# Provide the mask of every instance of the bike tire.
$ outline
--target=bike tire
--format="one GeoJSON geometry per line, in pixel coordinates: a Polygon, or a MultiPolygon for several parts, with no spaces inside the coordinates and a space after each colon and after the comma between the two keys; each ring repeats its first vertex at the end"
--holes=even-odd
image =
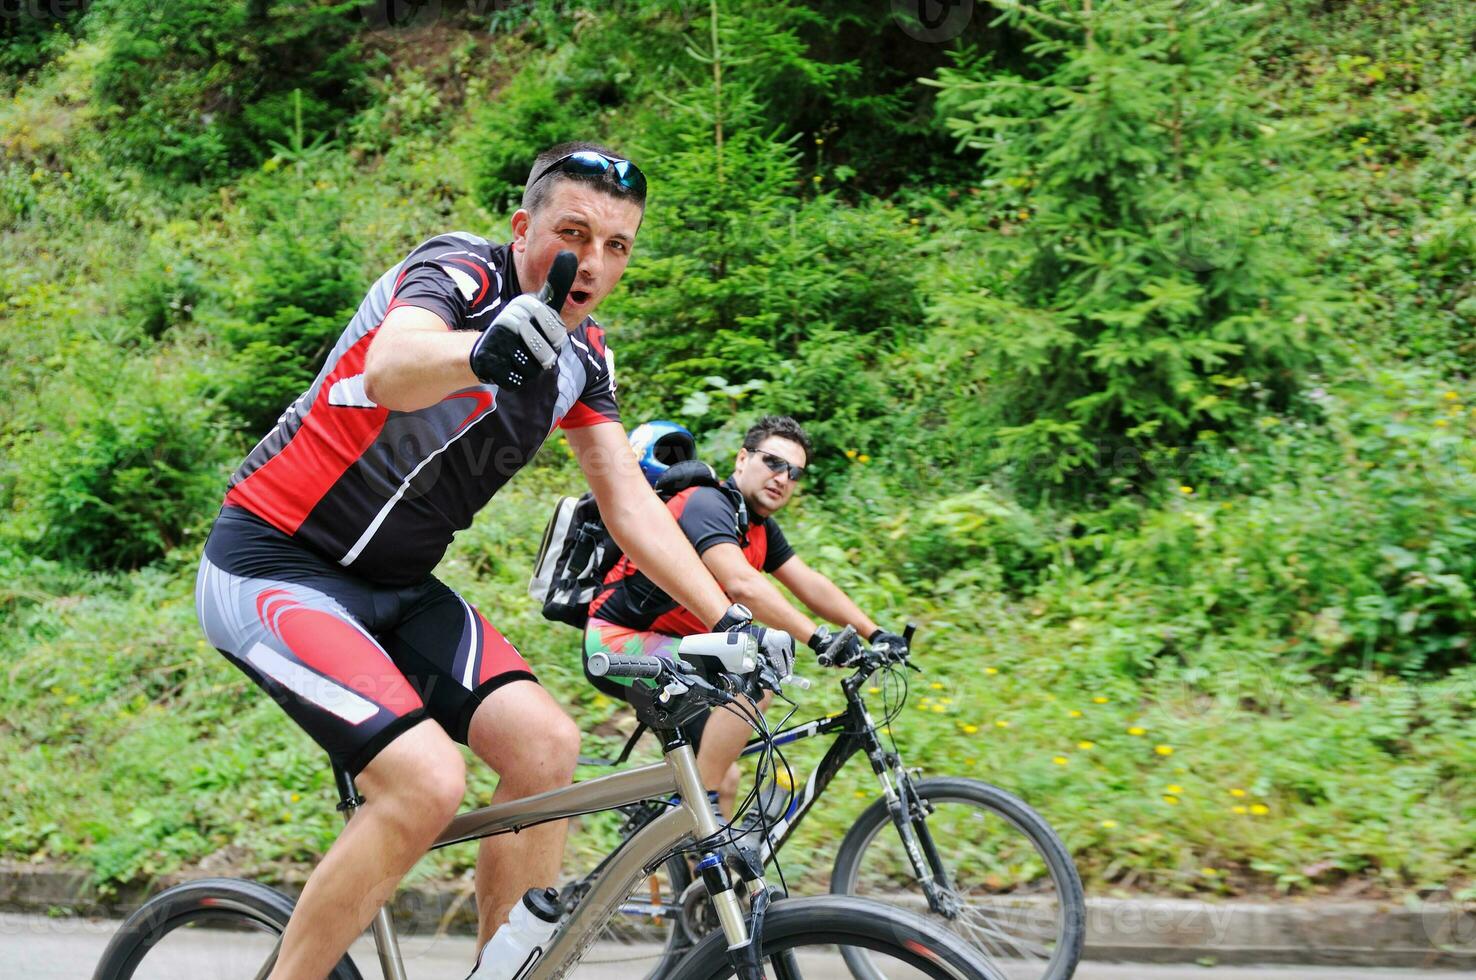
{"type": "MultiPolygon", "coordinates": [[[[760,956],[769,963],[764,972],[786,980],[798,975],[784,964],[794,962],[798,950],[808,947],[815,954],[822,954],[830,947],[865,947],[939,980],[1005,980],[1001,974],[951,932],[918,915],[890,906],[850,896],[829,895],[776,901],[767,911],[762,932],[760,956]]],[[[720,930],[709,935],[684,958],[671,975],[672,980],[718,980],[736,975],[728,956],[726,936],[720,930]]]]}
{"type": "MultiPolygon", "coordinates": [[[[1044,818],[1018,798],[990,784],[968,778],[942,777],[913,781],[913,789],[934,812],[924,819],[947,870],[954,894],[967,901],[969,896],[960,892],[978,883],[994,901],[992,910],[970,906],[967,921],[961,915],[950,918],[928,910],[928,920],[946,924],[1015,980],[1070,980],[1081,957],[1086,928],[1085,898],[1077,871],[1063,843],[1044,818]],[[977,856],[981,862],[993,858],[1029,867],[1029,880],[1013,881],[996,870],[963,866],[977,856]],[[1019,928],[1051,933],[1037,941],[1011,936],[1001,910],[1008,909],[1019,928]],[[982,848],[993,845],[1007,854],[985,855],[982,848]],[[1044,894],[1047,880],[1053,894],[1044,894]]],[[[866,894],[875,887],[878,896],[899,884],[897,855],[884,854],[883,829],[895,828],[885,800],[878,800],[862,814],[842,840],[832,871],[831,892],[838,894],[866,894]]],[[[846,960],[857,980],[878,980],[878,973],[869,966],[864,950],[846,950],[846,960]]],[[[922,898],[921,884],[912,879],[907,893],[914,901],[922,898]]],[[[901,853],[900,837],[894,832],[887,841],[901,853]]],[[[912,878],[911,865],[903,863],[908,880],[912,878]]]]}
{"type": "MultiPolygon", "coordinates": [[[[210,878],[188,882],[169,888],[150,899],[127,918],[107,945],[92,980],[129,980],[134,977],[147,954],[155,950],[171,932],[209,922],[231,929],[252,929],[278,935],[284,931],[294,906],[292,899],[276,890],[256,882],[230,878],[210,878]]],[[[362,980],[361,974],[346,954],[329,976],[331,980],[362,980]]]]}

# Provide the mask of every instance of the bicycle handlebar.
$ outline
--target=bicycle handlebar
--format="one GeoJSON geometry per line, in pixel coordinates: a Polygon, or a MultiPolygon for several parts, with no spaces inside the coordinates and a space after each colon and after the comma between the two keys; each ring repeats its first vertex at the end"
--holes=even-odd
{"type": "Polygon", "coordinates": [[[597,677],[654,678],[660,677],[666,668],[666,662],[656,656],[626,656],[601,653],[590,654],[587,663],[590,674],[597,677]]]}

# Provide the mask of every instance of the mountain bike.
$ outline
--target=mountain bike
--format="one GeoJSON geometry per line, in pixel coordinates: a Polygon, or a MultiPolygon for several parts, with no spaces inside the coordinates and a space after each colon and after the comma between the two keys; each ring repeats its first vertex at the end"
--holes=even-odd
{"type": "MultiPolygon", "coordinates": [[[[922,976],[955,980],[1002,980],[1001,975],[952,934],[918,915],[852,897],[785,898],[765,883],[761,868],[731,845],[731,828],[720,825],[701,782],[693,750],[680,733],[680,726],[708,707],[737,710],[764,732],[756,701],[763,689],[779,691],[787,671],[767,662],[751,636],[736,633],[699,635],[679,662],[650,657],[608,657],[601,667],[612,676],[651,678],[664,687],[646,720],[662,737],[664,759],[657,763],[579,782],[564,788],[459,814],[433,844],[440,848],[546,822],[654,801],[662,811],[619,844],[592,874],[561,893],[561,921],[553,937],[522,966],[518,980],[545,980],[566,975],[653,870],[689,854],[705,886],[717,929],[685,952],[669,975],[679,978],[798,978],[839,957],[837,951],[859,946],[885,962],[888,976],[922,976]],[[698,676],[691,661],[712,660],[707,676],[698,676]]],[[[159,893],[133,913],[110,940],[93,980],[139,980],[177,976],[229,980],[270,975],[293,904],[287,896],[261,884],[240,879],[214,878],[184,883],[159,893]],[[182,972],[171,972],[170,958],[182,949],[173,939],[211,927],[228,931],[232,940],[207,943],[206,954],[230,948],[234,962],[203,965],[193,958],[182,972]],[[240,934],[262,940],[241,955],[240,934]]],[[[392,917],[386,903],[371,924],[381,969],[386,980],[407,980],[392,917]]],[[[348,771],[334,767],[340,807],[348,821],[363,802],[348,771]]],[[[358,968],[346,955],[330,974],[332,980],[360,980],[358,968]]],[[[197,957],[200,943],[191,943],[190,957],[197,957]]]]}
{"type": "MultiPolygon", "coordinates": [[[[840,683],[847,702],[843,710],[750,742],[743,755],[753,756],[812,737],[831,736],[832,744],[797,792],[768,791],[769,805],[749,816],[767,813],[763,833],[752,832],[761,865],[771,862],[852,755],[865,754],[882,793],[859,817],[840,842],[829,881],[831,894],[869,896],[893,903],[912,904],[966,940],[1013,980],[1069,980],[1080,959],[1086,927],[1084,891],[1068,851],[1045,819],[1016,796],[975,778],[923,777],[906,765],[890,734],[890,722],[907,702],[907,670],[918,670],[909,653],[891,656],[863,645],[859,657],[839,665],[822,653],[821,664],[851,670],[840,683]],[[875,722],[864,697],[872,692],[884,695],[883,719],[875,722]],[[882,672],[880,688],[871,682],[882,672]]],[[[668,978],[684,952],[717,926],[708,915],[702,887],[683,860],[668,861],[650,894],[634,896],[620,909],[628,920],[653,926],[665,941],[651,978],[668,978]]],[[[885,975],[865,950],[842,951],[856,980],[874,980],[885,975]]],[[[645,805],[631,809],[624,831],[635,834],[660,810],[645,805]]],[[[638,727],[619,757],[623,762],[643,733],[638,727]]],[[[840,650],[855,632],[848,627],[830,649],[840,650]]],[[[904,634],[910,643],[916,628],[909,626],[904,634]]]]}

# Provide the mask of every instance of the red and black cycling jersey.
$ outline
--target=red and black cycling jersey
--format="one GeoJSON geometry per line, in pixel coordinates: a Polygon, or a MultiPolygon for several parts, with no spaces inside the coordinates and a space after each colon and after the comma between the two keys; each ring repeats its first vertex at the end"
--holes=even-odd
{"type": "MultiPolygon", "coordinates": [[[[732,495],[710,485],[685,489],[667,501],[667,506],[699,556],[717,544],[728,543],[740,546],[751,567],[770,574],[785,564],[795,553],[772,516],[742,528],[732,495]]],[[[623,555],[605,579],[603,588],[590,604],[589,617],[631,629],[683,636],[707,632],[711,627],[671,598],[640,571],[629,557],[623,555]]],[[[733,495],[738,492],[731,478],[724,484],[733,495]]]]}
{"type": "Polygon", "coordinates": [[[499,310],[521,292],[510,248],[460,231],[430,238],[380,277],[368,292],[312,385],[287,408],[272,431],[255,447],[231,479],[225,503],[251,511],[281,531],[365,579],[386,584],[407,584],[423,580],[440,560],[456,532],[469,526],[478,510],[531,458],[556,426],[571,428],[618,420],[612,356],[601,328],[589,317],[570,335],[554,368],[539,373],[517,392],[480,384],[451,393],[435,405],[412,412],[392,411],[371,401],[365,393],[363,369],[367,352],[388,311],[406,304],[436,312],[453,330],[481,330],[489,326],[499,310]]]}

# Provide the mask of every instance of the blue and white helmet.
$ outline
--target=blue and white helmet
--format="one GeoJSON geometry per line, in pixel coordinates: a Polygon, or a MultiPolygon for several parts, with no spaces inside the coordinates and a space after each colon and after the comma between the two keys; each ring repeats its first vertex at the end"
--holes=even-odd
{"type": "Polygon", "coordinates": [[[694,436],[684,427],[668,420],[653,420],[636,427],[629,435],[629,441],[635,453],[642,471],[652,486],[671,465],[696,458],[696,448],[694,436]]]}

